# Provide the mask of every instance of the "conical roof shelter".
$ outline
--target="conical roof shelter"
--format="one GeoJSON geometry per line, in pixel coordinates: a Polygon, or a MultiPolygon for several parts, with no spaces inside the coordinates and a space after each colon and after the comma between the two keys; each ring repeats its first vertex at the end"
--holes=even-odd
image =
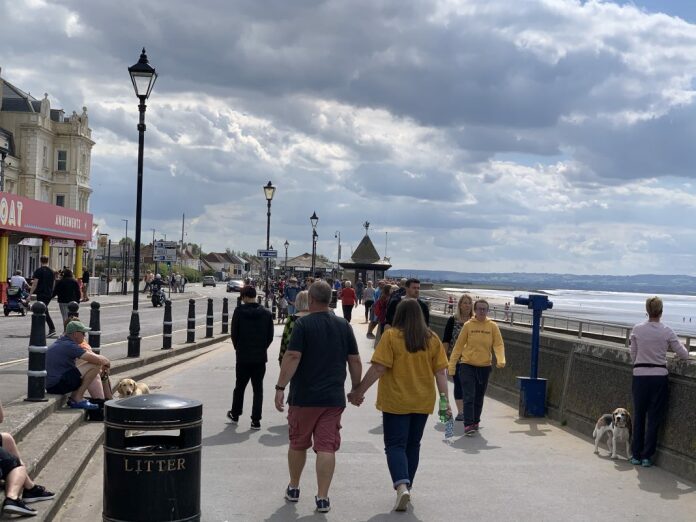
{"type": "Polygon", "coordinates": [[[368,232],[370,223],[366,221],[363,225],[366,231],[365,235],[353,253],[349,262],[341,262],[340,266],[345,269],[354,271],[356,281],[359,275],[363,280],[370,279],[376,280],[384,277],[384,272],[391,268],[391,264],[381,258],[369,236],[368,232]]]}

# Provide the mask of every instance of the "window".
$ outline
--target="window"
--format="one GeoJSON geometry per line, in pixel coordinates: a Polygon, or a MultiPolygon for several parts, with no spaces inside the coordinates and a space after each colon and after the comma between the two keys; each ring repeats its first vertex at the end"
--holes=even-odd
{"type": "Polygon", "coordinates": [[[57,154],[58,159],[57,164],[57,170],[60,171],[66,171],[67,169],[67,151],[59,150],[57,154]]]}
{"type": "Polygon", "coordinates": [[[56,195],[56,205],[61,207],[65,207],[65,195],[59,194],[61,195],[56,195]]]}
{"type": "Polygon", "coordinates": [[[42,164],[43,168],[47,168],[47,153],[48,151],[47,146],[44,145],[43,147],[43,151],[42,164]]]}

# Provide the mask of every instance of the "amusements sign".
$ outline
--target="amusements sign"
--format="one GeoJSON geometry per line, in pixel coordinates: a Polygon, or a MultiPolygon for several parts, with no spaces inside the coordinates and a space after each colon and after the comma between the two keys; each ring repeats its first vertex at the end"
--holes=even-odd
{"type": "Polygon", "coordinates": [[[82,241],[90,241],[92,237],[92,215],[90,214],[7,193],[2,193],[0,197],[0,229],[25,233],[29,235],[43,237],[52,237],[82,241]]]}

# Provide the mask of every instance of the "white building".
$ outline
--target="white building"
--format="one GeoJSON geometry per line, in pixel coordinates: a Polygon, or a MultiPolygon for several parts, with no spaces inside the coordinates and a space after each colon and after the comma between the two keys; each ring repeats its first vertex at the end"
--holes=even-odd
{"type": "MultiPolygon", "coordinates": [[[[0,68],[0,130],[10,134],[10,151],[5,161],[5,192],[85,213],[89,213],[91,150],[95,143],[91,138],[86,106],[79,115],[74,110],[68,118],[62,109],[52,109],[47,93],[40,101],[2,78],[0,68]]],[[[7,269],[19,268],[29,275],[38,264],[40,237],[24,238],[19,234],[12,234],[7,269]]],[[[53,234],[52,244],[57,247],[51,249],[51,266],[75,266],[74,243],[66,235],[64,240],[57,234],[53,234]]]]}

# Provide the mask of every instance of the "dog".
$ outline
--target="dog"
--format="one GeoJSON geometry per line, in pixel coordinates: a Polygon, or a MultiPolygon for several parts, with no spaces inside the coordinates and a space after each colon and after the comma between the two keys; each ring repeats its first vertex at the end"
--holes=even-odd
{"type": "Polygon", "coordinates": [[[143,382],[137,382],[134,380],[129,378],[125,378],[119,381],[119,382],[113,390],[113,393],[118,393],[121,398],[146,394],[150,393],[149,387],[143,382]]]}
{"type": "Polygon", "coordinates": [[[618,459],[617,450],[618,445],[621,441],[625,443],[626,456],[630,459],[630,446],[632,435],[632,424],[629,412],[624,408],[616,408],[612,414],[604,414],[598,419],[593,432],[593,437],[595,441],[594,450],[595,455],[599,453],[599,443],[607,434],[612,435],[607,437],[607,445],[612,459],[618,459]]]}

